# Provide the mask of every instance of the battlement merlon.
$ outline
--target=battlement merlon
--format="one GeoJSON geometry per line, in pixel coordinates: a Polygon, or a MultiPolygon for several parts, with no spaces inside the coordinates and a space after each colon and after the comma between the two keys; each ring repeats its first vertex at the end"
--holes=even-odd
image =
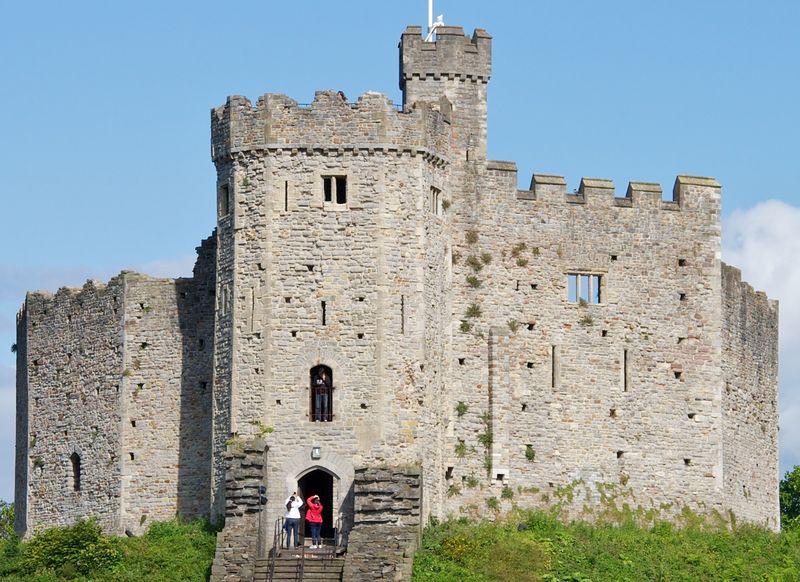
{"type": "Polygon", "coordinates": [[[304,150],[408,151],[413,154],[429,155],[445,163],[450,151],[450,125],[438,102],[419,103],[402,112],[382,93],[368,92],[360,96],[356,102],[347,102],[337,91],[317,91],[311,105],[300,105],[294,100],[282,94],[266,94],[259,98],[254,108],[247,97],[229,96],[226,105],[211,110],[212,160],[218,162],[239,151],[263,149],[304,150]]]}
{"type": "MultiPolygon", "coordinates": [[[[591,206],[611,206],[645,208],[656,208],[667,210],[699,211],[714,215],[719,219],[721,185],[713,178],[678,175],[674,183],[672,200],[663,200],[661,184],[636,181],[629,182],[625,195],[621,197],[615,196],[615,186],[612,180],[586,177],[582,178],[579,188],[574,192],[568,194],[564,177],[551,175],[533,174],[529,190],[521,190],[517,192],[517,200],[543,201],[550,203],[567,203],[591,206]]],[[[516,184],[516,167],[512,164],[507,168],[496,167],[500,162],[489,162],[488,169],[497,171],[501,170],[513,174],[512,180],[516,184]]]]}
{"type": "Polygon", "coordinates": [[[436,28],[436,42],[424,42],[421,26],[408,26],[402,35],[399,47],[401,56],[400,87],[405,93],[405,82],[413,78],[445,78],[488,83],[491,76],[491,51],[492,37],[484,29],[475,29],[471,38],[465,35],[462,26],[445,26],[436,28]]]}

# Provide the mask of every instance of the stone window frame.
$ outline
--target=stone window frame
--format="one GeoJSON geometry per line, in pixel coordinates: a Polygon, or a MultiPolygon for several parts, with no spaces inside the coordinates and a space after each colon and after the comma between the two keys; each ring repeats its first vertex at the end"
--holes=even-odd
{"type": "Polygon", "coordinates": [[[428,205],[428,210],[434,217],[440,218],[443,216],[442,197],[442,192],[441,188],[431,185],[429,189],[428,205]]]}
{"type": "Polygon", "coordinates": [[[331,211],[344,211],[349,209],[351,203],[353,191],[353,186],[351,177],[348,172],[342,171],[331,171],[320,174],[320,190],[322,198],[322,206],[324,210],[331,211]],[[345,194],[343,203],[337,201],[338,195],[339,179],[343,179],[345,186],[345,194]],[[331,180],[331,199],[326,201],[326,180],[331,180]]]}
{"type": "Polygon", "coordinates": [[[568,304],[573,305],[603,305],[607,304],[607,272],[599,270],[574,269],[563,272],[566,279],[565,294],[565,298],[568,304]],[[571,295],[571,278],[576,277],[576,293],[574,300],[571,295]],[[582,298],[582,281],[588,281],[587,299],[582,298]],[[599,284],[599,296],[595,296],[594,292],[596,288],[596,280],[599,284]]]}

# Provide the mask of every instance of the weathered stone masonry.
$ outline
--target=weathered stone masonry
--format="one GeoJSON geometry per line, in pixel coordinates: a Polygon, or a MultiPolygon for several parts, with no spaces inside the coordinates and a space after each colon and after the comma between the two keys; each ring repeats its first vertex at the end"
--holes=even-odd
{"type": "Polygon", "coordinates": [[[18,320],[17,528],[22,532],[94,513],[108,531],[141,531],[153,519],[206,514],[228,518],[214,568],[214,579],[249,579],[272,536],[254,537],[257,522],[271,532],[288,492],[329,482],[334,524],[350,547],[347,569],[353,579],[404,578],[418,525],[432,515],[494,515],[490,507],[537,506],[570,485],[581,491],[573,509],[600,509],[602,487],[613,483],[632,505],[716,510],[777,529],[777,305],[741,281],[739,272],[720,263],[720,185],[712,178],[678,176],[669,200],[658,184],[631,182],[621,197],[610,180],[587,178],[570,194],[562,177],[535,173],[527,190],[520,190],[514,162],[486,160],[486,99],[491,70],[491,37],[480,29],[468,38],[460,27],[439,28],[435,43],[424,43],[419,27],[408,27],[400,42],[402,107],[373,92],[349,103],[334,91],[320,91],[306,107],[283,95],[266,94],[254,103],[236,95],[211,112],[212,158],[217,170],[217,231],[201,246],[193,279],[164,280],[126,272],[104,285],[28,295],[18,320]],[[311,371],[319,365],[333,372],[332,419],[315,422],[311,416],[311,371]],[[252,504],[259,479],[267,486],[269,503],[258,512],[252,504]],[[397,538],[392,550],[381,553],[369,543],[389,533],[397,538]],[[581,301],[568,287],[576,281],[595,290],[581,301]],[[81,457],[80,492],[74,489],[74,453],[81,457]],[[238,457],[230,443],[250,443],[238,457]],[[397,520],[383,517],[400,507],[397,520]]]}

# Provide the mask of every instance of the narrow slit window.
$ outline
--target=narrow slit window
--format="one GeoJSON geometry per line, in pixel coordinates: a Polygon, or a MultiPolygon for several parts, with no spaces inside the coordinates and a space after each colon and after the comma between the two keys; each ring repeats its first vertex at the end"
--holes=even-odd
{"type": "Polygon", "coordinates": [[[80,456],[76,453],[72,453],[70,459],[72,467],[73,485],[73,491],[81,491],[81,461],[80,456]]]}
{"type": "Polygon", "coordinates": [[[326,326],[327,324],[327,309],[326,301],[321,301],[321,322],[322,326],[326,326]]]}
{"type": "Polygon", "coordinates": [[[551,388],[555,389],[558,388],[559,378],[560,373],[559,356],[557,346],[553,345],[551,348],[551,388]]]}
{"type": "Polygon", "coordinates": [[[400,300],[400,304],[401,334],[405,334],[405,308],[404,295],[401,295],[400,300]]]}
{"type": "Polygon", "coordinates": [[[224,184],[220,187],[218,196],[219,198],[218,204],[219,212],[219,216],[223,217],[228,215],[230,210],[230,192],[228,184],[224,184]]]}
{"type": "Polygon", "coordinates": [[[442,211],[440,197],[441,192],[438,188],[432,187],[430,188],[429,203],[429,208],[431,213],[436,216],[440,216],[442,211]]]}
{"type": "Polygon", "coordinates": [[[289,194],[288,191],[288,181],[285,181],[284,188],[284,211],[288,211],[289,194]]]}
{"type": "Polygon", "coordinates": [[[628,350],[624,348],[623,352],[622,379],[622,387],[624,392],[627,392],[629,388],[629,359],[628,350]]]}

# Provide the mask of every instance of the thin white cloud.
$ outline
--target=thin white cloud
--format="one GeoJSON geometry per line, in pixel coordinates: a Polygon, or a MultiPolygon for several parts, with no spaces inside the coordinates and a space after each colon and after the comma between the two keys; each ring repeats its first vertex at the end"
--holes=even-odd
{"type": "Polygon", "coordinates": [[[800,209],[779,200],[768,200],[746,210],[736,210],[723,223],[723,259],[728,263],[741,269],[745,280],[759,290],[765,291],[771,299],[778,299],[780,303],[780,368],[779,372],[781,425],[780,438],[781,473],[800,463],[800,365],[793,363],[800,346],[800,304],[797,300],[797,291],[800,287],[800,209]]]}

